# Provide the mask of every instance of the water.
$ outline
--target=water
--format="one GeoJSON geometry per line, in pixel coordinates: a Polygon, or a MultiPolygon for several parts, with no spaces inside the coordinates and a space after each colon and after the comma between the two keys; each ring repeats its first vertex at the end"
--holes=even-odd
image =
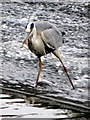
{"type": "Polygon", "coordinates": [[[2,114],[2,117],[6,117],[9,118],[7,117],[18,118],[22,118],[20,117],[25,118],[46,118],[46,116],[50,118],[55,118],[53,117],[57,118],[61,118],[59,117],[63,118],[67,118],[68,113],[69,115],[68,111],[68,110],[61,109],[63,110],[58,109],[54,109],[50,108],[52,109],[47,109],[44,107],[40,107],[40,104],[35,104],[37,105],[31,104],[30,104],[23,99],[19,98],[14,98],[14,99],[7,95],[3,94],[1,94],[2,100],[1,98],[0,105],[0,117],[2,114]]]}
{"type": "Polygon", "coordinates": [[[59,28],[64,30],[67,34],[63,38],[65,42],[61,48],[58,48],[61,52],[62,59],[67,67],[76,88],[76,90],[72,90],[72,88],[59,62],[56,57],[51,54],[45,55],[47,56],[42,57],[43,67],[37,92],[40,96],[42,95],[59,100],[63,99],[72,101],[77,104],[79,103],[85,106],[88,106],[89,99],[88,94],[88,82],[90,74],[90,70],[88,66],[89,55],[88,51],[89,45],[88,47],[88,42],[89,22],[89,17],[88,13],[89,5],[88,1],[82,2],[66,2],[52,3],[54,2],[48,3],[34,3],[26,2],[22,1],[15,2],[4,2],[0,3],[0,9],[2,14],[1,16],[2,22],[0,30],[0,39],[1,37],[0,46],[0,79],[1,81],[0,86],[2,86],[3,90],[2,89],[3,94],[1,94],[0,105],[0,110],[2,117],[13,117],[17,118],[17,117],[21,118],[23,117],[30,118],[50,116],[52,118],[65,118],[72,117],[73,115],[77,116],[77,111],[73,111],[68,109],[62,108],[64,109],[58,108],[53,109],[50,105],[43,106],[42,103],[42,99],[40,98],[41,102],[36,104],[31,101],[32,105],[28,99],[32,95],[29,95],[26,97],[16,91],[16,95],[13,89],[34,94],[33,87],[34,87],[38,70],[38,60],[34,54],[33,54],[25,48],[21,48],[22,43],[25,38],[25,27],[28,22],[33,19],[34,21],[39,20],[45,20],[49,21],[54,24],[59,28]],[[4,88],[12,88],[12,91],[5,90],[4,88]],[[46,109],[49,107],[50,106],[50,109],[46,109]],[[27,102],[28,101],[28,105],[27,102]]]}

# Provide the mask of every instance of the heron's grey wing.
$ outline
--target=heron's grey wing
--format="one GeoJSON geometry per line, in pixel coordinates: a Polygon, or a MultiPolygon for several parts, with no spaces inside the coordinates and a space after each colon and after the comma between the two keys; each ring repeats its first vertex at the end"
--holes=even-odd
{"type": "Polygon", "coordinates": [[[60,31],[57,30],[59,29],[53,29],[55,28],[51,29],[48,29],[43,31],[41,34],[42,39],[46,45],[50,48],[54,49],[54,50],[61,46],[62,44],[62,35],[60,31]]]}
{"type": "Polygon", "coordinates": [[[52,24],[46,21],[38,21],[35,23],[37,32],[39,34],[43,31],[54,27],[52,24]]]}

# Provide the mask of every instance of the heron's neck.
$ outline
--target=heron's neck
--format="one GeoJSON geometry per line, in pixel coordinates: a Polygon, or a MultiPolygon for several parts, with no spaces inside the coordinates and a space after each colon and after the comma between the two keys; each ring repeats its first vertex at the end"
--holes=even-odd
{"type": "Polygon", "coordinates": [[[33,38],[36,38],[37,36],[37,32],[35,27],[34,26],[33,31],[32,35],[33,33],[33,38]]]}

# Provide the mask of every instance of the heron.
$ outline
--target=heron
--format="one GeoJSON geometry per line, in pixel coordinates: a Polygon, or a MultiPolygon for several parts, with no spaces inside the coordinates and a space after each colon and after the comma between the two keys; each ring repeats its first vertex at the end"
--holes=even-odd
{"type": "Polygon", "coordinates": [[[23,42],[22,46],[23,48],[25,43],[26,44],[29,50],[37,56],[39,61],[39,69],[36,81],[36,85],[35,86],[37,87],[40,76],[40,74],[42,70],[42,64],[41,57],[47,54],[52,53],[58,58],[61,63],[68,78],[71,84],[73,89],[75,89],[75,88],[68,72],[67,69],[61,59],[61,55],[59,49],[58,49],[61,45],[62,47],[63,42],[63,38],[64,32],[61,32],[56,26],[51,23],[47,21],[35,21],[37,22],[32,22],[28,23],[26,27],[26,31],[27,35],[25,40],[23,42]]]}

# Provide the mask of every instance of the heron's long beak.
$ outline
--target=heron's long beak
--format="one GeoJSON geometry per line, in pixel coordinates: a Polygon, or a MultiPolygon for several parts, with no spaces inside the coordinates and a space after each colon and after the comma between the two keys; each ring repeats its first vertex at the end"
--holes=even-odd
{"type": "Polygon", "coordinates": [[[25,43],[26,45],[26,39],[25,39],[22,45],[22,49],[24,46],[25,43]]]}
{"type": "Polygon", "coordinates": [[[32,31],[31,29],[29,32],[27,28],[26,30],[27,36],[22,45],[22,49],[24,46],[25,43],[26,45],[26,40],[28,39],[30,34],[32,31]]]}

